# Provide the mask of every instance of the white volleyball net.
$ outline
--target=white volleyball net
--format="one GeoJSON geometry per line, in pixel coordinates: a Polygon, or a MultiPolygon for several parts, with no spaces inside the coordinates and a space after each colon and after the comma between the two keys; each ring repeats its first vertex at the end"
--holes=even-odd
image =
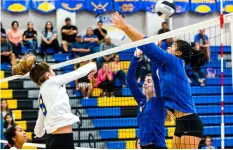
{"type": "MultiPolygon", "coordinates": [[[[68,54],[47,55],[47,61],[58,75],[72,71],[82,65],[86,61],[92,60],[97,63],[99,69],[106,67],[112,72],[113,79],[107,79],[98,84],[95,83],[99,82],[96,78],[90,81],[84,79],[67,84],[67,92],[70,98],[70,104],[72,108],[72,112],[81,117],[81,122],[73,125],[73,134],[76,147],[107,149],[136,149],[136,139],[139,138],[139,132],[137,118],[138,106],[127,85],[125,78],[130,62],[137,47],[143,45],[154,42],[161,45],[162,49],[167,49],[176,40],[184,40],[190,43],[194,47],[199,45],[203,46],[208,44],[210,60],[206,65],[200,68],[186,68],[187,75],[190,81],[193,98],[196,105],[197,112],[202,120],[204,127],[203,138],[198,147],[205,147],[205,137],[209,136],[212,137],[212,145],[220,149],[223,142],[225,148],[233,148],[233,106],[232,69],[233,29],[233,14],[224,15],[223,33],[221,32],[220,25],[220,21],[218,17],[195,24],[174,30],[160,35],[156,35],[139,41],[129,43],[84,56],[72,59],[74,55],[68,54]],[[195,36],[199,34],[202,29],[208,38],[199,38],[195,43],[195,36]],[[221,62],[221,53],[223,47],[223,60],[221,62]],[[224,103],[224,114],[222,109],[224,103]],[[221,39],[223,43],[221,48],[221,39]]],[[[33,139],[33,130],[39,106],[37,100],[39,90],[37,86],[29,80],[28,75],[23,76],[9,76],[8,72],[1,70],[1,99],[6,100],[15,117],[16,123],[22,126],[27,132],[29,138],[32,142],[45,144],[46,136],[41,139],[33,139]]],[[[144,55],[140,60],[140,64],[136,69],[135,79],[139,88],[141,88],[146,75],[151,72],[150,60],[144,55]]],[[[166,120],[165,129],[166,144],[169,149],[173,147],[172,140],[175,129],[175,121],[172,117],[166,120]]],[[[42,60],[38,56],[38,62],[42,60]]]]}

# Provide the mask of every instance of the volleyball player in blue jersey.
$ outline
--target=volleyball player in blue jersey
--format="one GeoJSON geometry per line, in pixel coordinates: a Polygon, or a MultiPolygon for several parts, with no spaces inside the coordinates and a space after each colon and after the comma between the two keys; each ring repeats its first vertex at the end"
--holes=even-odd
{"type": "Polygon", "coordinates": [[[143,86],[143,92],[141,92],[139,88],[135,77],[136,73],[136,69],[141,55],[142,55],[142,51],[138,50],[136,50],[134,55],[131,61],[130,66],[128,70],[127,77],[127,82],[130,90],[133,96],[137,102],[138,104],[138,113],[137,118],[139,129],[139,134],[140,144],[142,149],[166,149],[165,136],[164,130],[165,131],[164,127],[166,115],[165,102],[160,96],[160,92],[159,83],[155,70],[156,70],[158,65],[155,61],[151,63],[152,70],[152,74],[148,74],[145,79],[143,86]]]}
{"type": "MultiPolygon", "coordinates": [[[[160,85],[161,95],[165,101],[165,106],[173,113],[176,118],[176,127],[175,132],[173,138],[173,148],[176,149],[197,149],[203,133],[203,125],[198,115],[197,114],[194,102],[192,99],[191,89],[184,67],[186,64],[190,64],[192,68],[196,66],[201,66],[208,62],[208,56],[206,51],[196,51],[191,48],[190,44],[185,41],[181,40],[177,40],[167,52],[157,46],[153,43],[147,44],[139,47],[148,58],[152,61],[159,61],[160,65],[158,69],[158,76],[160,80],[160,85]]],[[[123,18],[117,13],[111,15],[112,21],[115,26],[120,29],[124,31],[131,40],[134,41],[142,40],[145,36],[137,31],[133,28],[124,22],[123,18]]]]}

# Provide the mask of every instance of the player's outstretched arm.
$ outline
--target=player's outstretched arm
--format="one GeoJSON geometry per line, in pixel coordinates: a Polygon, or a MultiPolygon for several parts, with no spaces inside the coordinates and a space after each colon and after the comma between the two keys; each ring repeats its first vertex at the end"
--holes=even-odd
{"type": "Polygon", "coordinates": [[[136,74],[136,70],[138,63],[138,62],[140,58],[136,56],[139,56],[137,55],[136,54],[136,50],[135,53],[130,63],[130,64],[127,75],[127,83],[130,90],[133,96],[137,102],[139,104],[141,101],[146,99],[146,97],[140,90],[137,84],[135,76],[136,74]]]}
{"type": "MultiPolygon", "coordinates": [[[[173,61],[177,61],[177,58],[174,56],[166,52],[155,44],[156,43],[151,43],[149,44],[144,45],[137,47],[141,50],[142,50],[145,55],[152,61],[157,62],[158,60],[162,62],[173,64],[176,63],[173,61]]],[[[111,15],[111,19],[114,25],[119,29],[125,32],[128,37],[133,41],[136,41],[141,40],[145,38],[145,35],[144,35],[126,23],[121,15],[117,12],[111,15]]]]}
{"type": "Polygon", "coordinates": [[[97,67],[95,63],[93,62],[91,62],[87,64],[81,67],[80,67],[76,70],[62,75],[58,75],[54,77],[53,76],[53,80],[57,83],[61,85],[64,85],[72,81],[79,79],[88,75],[88,78],[92,78],[92,76],[96,73],[97,67]]]}

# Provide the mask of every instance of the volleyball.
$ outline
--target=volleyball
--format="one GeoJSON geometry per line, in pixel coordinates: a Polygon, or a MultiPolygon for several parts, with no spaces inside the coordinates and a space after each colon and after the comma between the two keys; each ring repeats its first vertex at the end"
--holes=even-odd
{"type": "Polygon", "coordinates": [[[165,19],[168,19],[174,15],[176,11],[176,7],[173,1],[174,0],[158,0],[158,2],[157,2],[155,10],[156,10],[157,14],[161,17],[165,19]]]}

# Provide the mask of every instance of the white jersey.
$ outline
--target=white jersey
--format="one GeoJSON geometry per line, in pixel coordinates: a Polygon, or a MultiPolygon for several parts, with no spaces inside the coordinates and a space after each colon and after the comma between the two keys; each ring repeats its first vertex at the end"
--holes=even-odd
{"type": "Polygon", "coordinates": [[[83,77],[88,75],[92,70],[96,70],[96,64],[91,62],[83,66],[72,72],[61,75],[51,77],[43,83],[40,87],[40,92],[38,100],[39,100],[39,114],[34,131],[36,137],[42,137],[45,133],[45,131],[49,134],[55,131],[59,128],[69,125],[71,125],[74,123],[79,121],[79,117],[71,113],[71,107],[69,103],[69,99],[68,95],[66,91],[65,84],[83,77]]]}

